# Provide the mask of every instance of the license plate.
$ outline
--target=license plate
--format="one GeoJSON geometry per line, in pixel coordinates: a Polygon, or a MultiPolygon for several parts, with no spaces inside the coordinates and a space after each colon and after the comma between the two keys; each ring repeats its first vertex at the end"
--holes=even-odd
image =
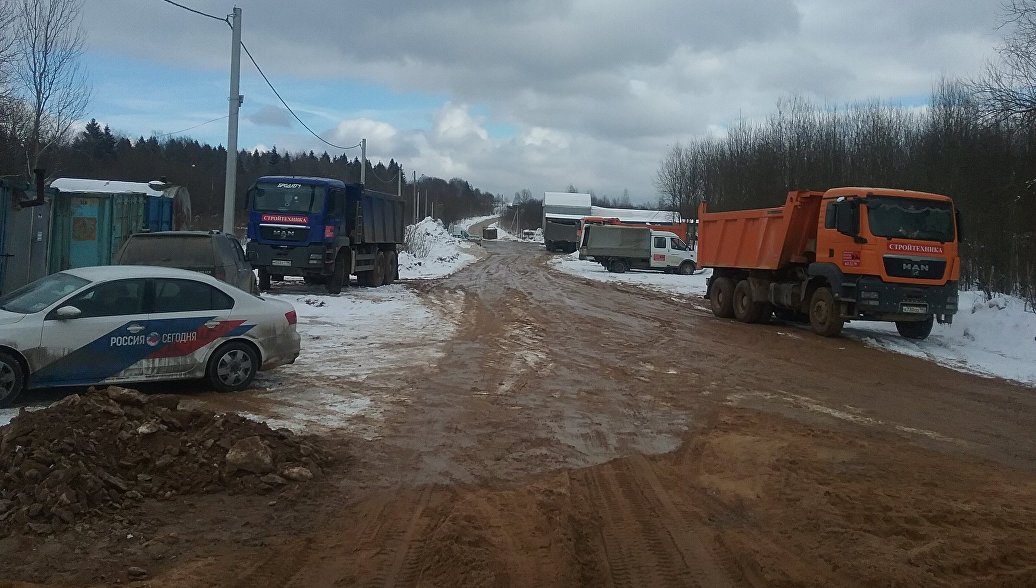
{"type": "Polygon", "coordinates": [[[272,260],[272,265],[277,266],[290,266],[292,261],[288,260],[284,260],[274,259],[276,260],[272,260]]]}
{"type": "Polygon", "coordinates": [[[927,314],[927,305],[921,304],[915,304],[911,305],[905,304],[901,306],[901,311],[905,313],[918,314],[927,314]]]}

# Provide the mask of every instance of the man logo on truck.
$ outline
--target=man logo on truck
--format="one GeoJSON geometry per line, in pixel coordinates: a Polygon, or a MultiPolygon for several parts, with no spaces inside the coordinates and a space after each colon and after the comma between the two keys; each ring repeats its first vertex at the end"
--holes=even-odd
{"type": "Polygon", "coordinates": [[[920,263],[904,262],[902,267],[904,271],[911,272],[913,276],[919,276],[923,272],[927,273],[929,270],[929,265],[927,264],[920,263]]]}

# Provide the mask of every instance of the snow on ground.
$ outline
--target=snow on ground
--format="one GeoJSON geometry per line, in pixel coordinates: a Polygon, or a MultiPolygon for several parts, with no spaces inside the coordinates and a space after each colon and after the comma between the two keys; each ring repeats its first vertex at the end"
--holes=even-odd
{"type": "Polygon", "coordinates": [[[499,214],[492,214],[494,215],[489,215],[464,219],[457,222],[454,224],[459,228],[470,231],[471,227],[477,224],[491,219],[498,218],[499,214]]]}
{"type": "Polygon", "coordinates": [[[497,240],[504,241],[519,241],[526,242],[543,243],[543,234],[541,228],[536,229],[531,238],[521,238],[512,233],[497,223],[493,223],[488,226],[497,229],[498,235],[497,240]]]}
{"type": "MultiPolygon", "coordinates": [[[[964,291],[960,293],[959,311],[951,325],[935,325],[929,338],[923,341],[912,341],[899,336],[893,323],[856,321],[846,324],[843,335],[872,347],[884,349],[929,360],[960,371],[1014,380],[1032,386],[1036,386],[1036,316],[1021,299],[1009,296],[998,296],[987,302],[982,292],[964,291]]],[[[706,280],[712,270],[702,270],[690,276],[683,276],[644,271],[633,271],[623,274],[610,273],[598,263],[578,260],[577,253],[551,259],[551,265],[559,271],[581,277],[600,281],[623,283],[672,294],[705,296],[706,280]]],[[[698,306],[707,310],[707,303],[698,306]]]]}
{"type": "Polygon", "coordinates": [[[399,253],[399,279],[430,279],[443,277],[453,273],[475,261],[477,257],[467,252],[478,245],[451,236],[441,222],[430,218],[426,218],[419,223],[407,227],[407,250],[399,253]]]}

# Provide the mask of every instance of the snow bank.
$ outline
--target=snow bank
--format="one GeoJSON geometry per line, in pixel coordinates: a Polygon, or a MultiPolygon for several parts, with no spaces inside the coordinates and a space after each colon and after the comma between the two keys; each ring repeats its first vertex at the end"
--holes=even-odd
{"type": "Polygon", "coordinates": [[[427,217],[415,225],[407,226],[404,251],[399,254],[399,279],[430,279],[448,276],[478,259],[464,250],[477,245],[452,237],[440,221],[427,217]]]}

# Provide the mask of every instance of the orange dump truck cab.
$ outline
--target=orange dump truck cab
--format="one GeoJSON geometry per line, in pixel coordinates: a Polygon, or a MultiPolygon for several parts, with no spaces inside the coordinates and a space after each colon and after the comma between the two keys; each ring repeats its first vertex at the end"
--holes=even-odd
{"type": "Polygon", "coordinates": [[[727,212],[709,213],[704,204],[699,207],[698,266],[713,268],[707,291],[714,314],[750,322],[766,321],[773,312],[783,319],[808,319],[816,332],[830,336],[839,333],[844,322],[854,320],[893,321],[903,336],[920,340],[928,336],[934,322],[949,323],[957,310],[960,263],[958,255],[959,217],[949,196],[905,190],[849,187],[819,192],[791,191],[783,207],[727,212]]]}

